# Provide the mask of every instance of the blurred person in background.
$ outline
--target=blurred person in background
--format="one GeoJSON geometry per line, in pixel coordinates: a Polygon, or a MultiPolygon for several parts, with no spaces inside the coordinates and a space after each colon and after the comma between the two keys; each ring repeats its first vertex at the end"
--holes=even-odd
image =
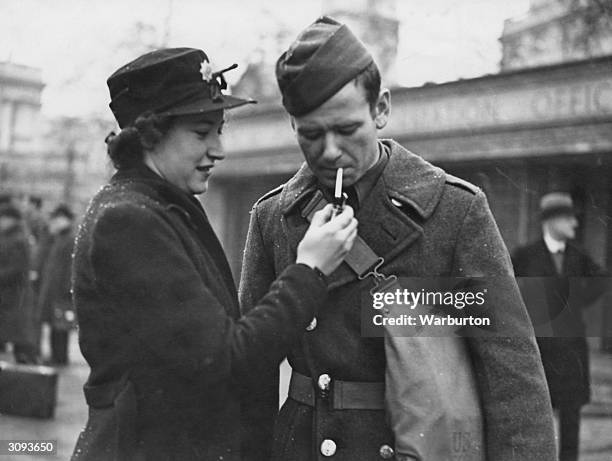
{"type": "Polygon", "coordinates": [[[553,192],[542,196],[540,203],[540,215],[542,226],[542,236],[537,240],[515,250],[512,258],[516,277],[538,277],[532,281],[524,280],[521,284],[525,302],[538,335],[537,339],[547,380],[553,407],[558,413],[560,434],[560,461],[578,460],[581,407],[590,401],[590,386],[589,357],[585,326],[581,310],[590,305],[603,293],[606,288],[600,277],[606,275],[606,271],[592,260],[588,254],[573,242],[579,224],[571,195],[564,192],[553,192]],[[536,292],[525,289],[525,283],[537,283],[536,292]]]}
{"type": "Polygon", "coordinates": [[[37,347],[40,355],[41,353],[42,325],[42,319],[43,315],[38,301],[40,297],[40,277],[47,254],[50,248],[51,238],[49,234],[47,217],[43,210],[43,201],[41,196],[37,195],[24,195],[20,203],[24,218],[25,227],[30,244],[30,279],[33,292],[34,306],[34,311],[32,315],[32,328],[37,330],[37,347]]]}
{"type": "Polygon", "coordinates": [[[43,199],[38,195],[28,195],[25,201],[24,214],[24,218],[30,235],[35,239],[36,243],[41,242],[47,233],[47,221],[43,212],[43,199]]]}
{"type": "Polygon", "coordinates": [[[235,284],[225,254],[196,195],[204,193],[215,165],[224,158],[220,139],[226,111],[249,101],[222,94],[226,86],[223,71],[213,72],[205,52],[190,47],[154,50],[119,68],[108,80],[112,110],[122,132],[107,138],[109,155],[118,172],[91,201],[76,239],[73,266],[73,296],[79,322],[79,344],[92,370],[83,390],[90,409],[88,422],[77,443],[73,460],[249,460],[261,447],[244,444],[251,427],[241,427],[242,402],[250,397],[244,386],[257,363],[270,360],[278,365],[328,296],[326,278],[341,262],[354,241],[357,225],[350,208],[331,220],[331,206],[318,213],[295,253],[293,263],[283,270],[248,315],[240,316],[235,284]]]}
{"type": "Polygon", "coordinates": [[[7,203],[0,205],[0,344],[12,343],[16,362],[30,364],[39,362],[37,350],[37,336],[38,330],[34,326],[34,301],[29,277],[30,265],[30,246],[27,234],[25,230],[21,211],[14,205],[7,203]]]}
{"type": "Polygon", "coordinates": [[[43,262],[40,277],[39,310],[42,314],[42,320],[50,325],[50,364],[63,365],[68,364],[69,333],[75,325],[75,315],[73,310],[70,290],[71,284],[71,258],[74,240],[74,231],[73,227],[74,215],[71,209],[66,205],[58,205],[51,213],[48,226],[50,239],[46,258],[43,262]]]}

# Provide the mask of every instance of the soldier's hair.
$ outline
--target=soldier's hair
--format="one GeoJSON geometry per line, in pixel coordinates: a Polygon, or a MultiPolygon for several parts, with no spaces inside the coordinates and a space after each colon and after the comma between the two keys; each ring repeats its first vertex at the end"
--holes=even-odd
{"type": "Polygon", "coordinates": [[[135,120],[133,124],[123,129],[117,134],[112,132],[106,137],[107,151],[113,166],[118,170],[131,168],[136,166],[143,162],[144,152],[153,148],[166,134],[173,124],[174,118],[169,116],[162,116],[149,112],[141,115],[135,120]]]}
{"type": "Polygon", "coordinates": [[[365,96],[371,111],[374,115],[376,105],[380,91],[381,85],[381,77],[380,72],[375,62],[373,60],[365,69],[354,78],[353,82],[358,86],[362,86],[365,92],[365,96]]]}

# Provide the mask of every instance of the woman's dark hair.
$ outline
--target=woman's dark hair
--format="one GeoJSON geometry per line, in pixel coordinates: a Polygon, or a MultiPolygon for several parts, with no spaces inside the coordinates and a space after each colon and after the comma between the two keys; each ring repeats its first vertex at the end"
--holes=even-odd
{"type": "Polygon", "coordinates": [[[113,165],[117,170],[131,168],[142,163],[145,150],[150,150],[165,136],[171,127],[173,122],[173,118],[169,116],[162,116],[150,112],[140,115],[133,124],[121,130],[119,134],[111,133],[106,137],[107,151],[113,165]]]}
{"type": "Polygon", "coordinates": [[[373,60],[364,70],[355,77],[354,81],[355,85],[360,86],[364,89],[366,100],[370,106],[370,110],[374,113],[380,92],[381,84],[381,77],[380,72],[375,62],[373,60]]]}

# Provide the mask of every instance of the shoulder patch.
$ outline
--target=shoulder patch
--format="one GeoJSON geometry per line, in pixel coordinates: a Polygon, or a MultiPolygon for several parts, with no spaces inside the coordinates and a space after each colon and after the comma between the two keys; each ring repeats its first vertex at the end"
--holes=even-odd
{"type": "Polygon", "coordinates": [[[254,206],[258,205],[259,203],[280,193],[285,185],[285,183],[284,183],[269,191],[257,200],[254,206]]]}
{"type": "Polygon", "coordinates": [[[475,195],[479,193],[481,190],[479,187],[467,181],[452,175],[446,173],[445,183],[461,188],[475,195]]]}

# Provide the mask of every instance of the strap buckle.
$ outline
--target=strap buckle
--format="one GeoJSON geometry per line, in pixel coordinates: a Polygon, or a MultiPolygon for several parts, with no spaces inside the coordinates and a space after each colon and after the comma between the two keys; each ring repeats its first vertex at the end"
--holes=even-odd
{"type": "Polygon", "coordinates": [[[387,276],[379,271],[385,261],[383,257],[379,257],[376,262],[368,272],[358,276],[358,280],[363,280],[370,276],[373,278],[375,285],[370,291],[372,295],[376,292],[382,292],[397,281],[397,276],[393,275],[387,276]]]}

